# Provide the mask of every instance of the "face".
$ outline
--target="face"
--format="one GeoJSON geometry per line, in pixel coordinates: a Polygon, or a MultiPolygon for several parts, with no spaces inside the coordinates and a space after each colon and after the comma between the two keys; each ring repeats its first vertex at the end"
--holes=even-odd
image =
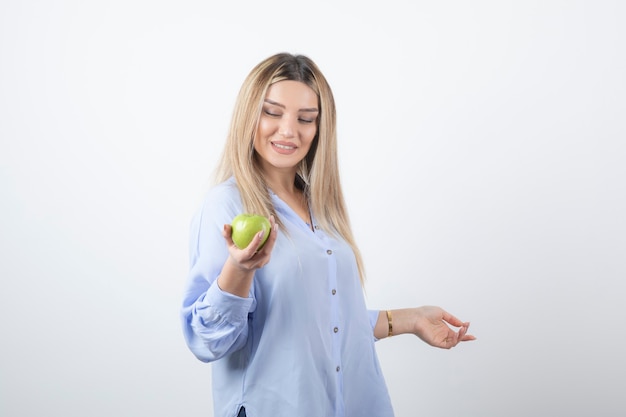
{"type": "Polygon", "coordinates": [[[314,91],[304,83],[296,81],[284,80],[273,84],[269,87],[264,101],[254,143],[254,147],[260,158],[262,168],[266,171],[283,171],[290,174],[295,172],[300,161],[307,155],[317,131],[317,118],[319,113],[318,98],[314,91]]]}

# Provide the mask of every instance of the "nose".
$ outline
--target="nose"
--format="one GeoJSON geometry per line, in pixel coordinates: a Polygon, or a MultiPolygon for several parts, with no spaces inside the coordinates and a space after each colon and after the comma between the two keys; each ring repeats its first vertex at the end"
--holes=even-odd
{"type": "Polygon", "coordinates": [[[283,117],[280,123],[278,132],[280,136],[287,137],[293,137],[295,132],[294,121],[287,117],[283,117]]]}

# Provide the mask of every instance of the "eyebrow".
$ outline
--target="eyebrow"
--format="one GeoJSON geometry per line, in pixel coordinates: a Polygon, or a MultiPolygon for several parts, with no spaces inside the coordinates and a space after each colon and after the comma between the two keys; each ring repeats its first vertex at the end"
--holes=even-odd
{"type": "MultiPolygon", "coordinates": [[[[269,99],[264,99],[264,102],[273,105],[280,107],[284,109],[287,108],[282,104],[269,99]]],[[[302,112],[312,112],[319,113],[319,112],[318,108],[314,107],[312,108],[302,108],[297,111],[302,112]]]]}

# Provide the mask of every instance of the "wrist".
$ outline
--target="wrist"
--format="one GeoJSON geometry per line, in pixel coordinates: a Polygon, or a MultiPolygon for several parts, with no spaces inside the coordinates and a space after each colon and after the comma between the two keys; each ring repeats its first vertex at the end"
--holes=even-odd
{"type": "Polygon", "coordinates": [[[219,287],[224,291],[231,293],[240,297],[247,297],[254,277],[254,270],[249,270],[242,268],[234,261],[227,261],[224,265],[222,270],[217,279],[219,287]]]}

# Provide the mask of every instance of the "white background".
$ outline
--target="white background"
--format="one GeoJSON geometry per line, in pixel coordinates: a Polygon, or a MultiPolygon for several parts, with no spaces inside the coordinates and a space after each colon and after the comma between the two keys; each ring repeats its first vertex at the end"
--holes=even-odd
{"type": "Polygon", "coordinates": [[[338,104],[341,169],[352,222],[369,271],[365,294],[370,308],[393,308],[437,303],[468,322],[478,340],[447,351],[431,348],[413,336],[400,336],[377,344],[397,416],[624,416],[626,338],[623,281],[626,276],[626,44],[626,7],[621,1],[464,1],[312,2],[104,1],[0,1],[0,7],[0,416],[70,417],[211,416],[210,367],[196,360],[184,344],[177,316],[187,269],[188,227],[222,147],[234,100],[242,80],[258,61],[278,51],[305,53],[317,62],[330,81],[338,104]]]}

